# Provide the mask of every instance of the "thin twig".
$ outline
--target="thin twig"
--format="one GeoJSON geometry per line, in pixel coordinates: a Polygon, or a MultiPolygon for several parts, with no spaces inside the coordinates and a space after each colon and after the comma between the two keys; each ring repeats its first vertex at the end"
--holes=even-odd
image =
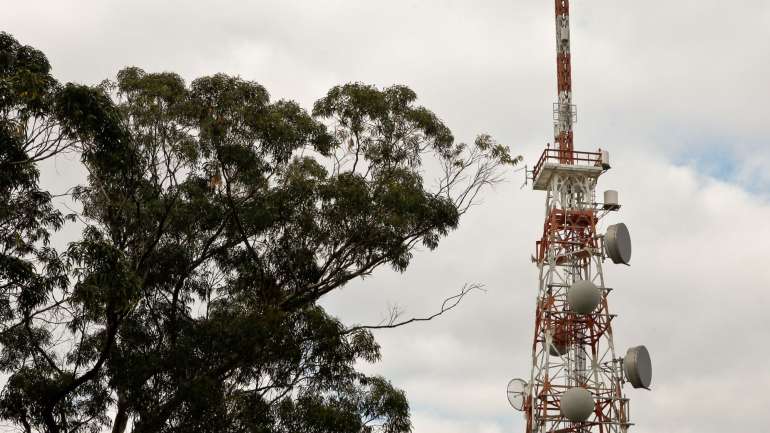
{"type": "Polygon", "coordinates": [[[387,323],[378,325],[371,325],[355,326],[345,331],[344,334],[348,334],[362,330],[385,329],[391,329],[403,326],[411,323],[429,321],[434,319],[457,307],[465,296],[472,291],[477,290],[486,292],[482,285],[475,283],[464,285],[462,289],[459,293],[444,300],[439,311],[427,317],[414,318],[396,323],[399,314],[396,310],[395,314],[392,313],[390,318],[387,323]]]}

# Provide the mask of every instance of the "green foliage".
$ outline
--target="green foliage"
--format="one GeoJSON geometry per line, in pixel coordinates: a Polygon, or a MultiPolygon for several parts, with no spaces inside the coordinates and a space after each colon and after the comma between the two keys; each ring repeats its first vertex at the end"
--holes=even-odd
{"type": "MultiPolygon", "coordinates": [[[[38,188],[39,171],[36,163],[58,153],[74,150],[81,145],[114,138],[119,130],[118,125],[109,121],[119,119],[106,110],[112,105],[107,96],[98,89],[69,84],[62,86],[50,75],[50,65],[42,53],[28,46],[23,46],[8,34],[0,33],[0,316],[2,320],[0,366],[9,377],[0,399],[0,416],[22,426],[26,431],[52,429],[44,426],[57,424],[52,414],[55,408],[60,423],[57,427],[71,426],[88,419],[78,430],[87,430],[109,421],[104,409],[110,400],[109,391],[99,380],[77,380],[75,371],[82,369],[91,341],[84,337],[76,348],[78,355],[74,361],[55,349],[60,343],[51,322],[57,320],[62,297],[70,293],[70,275],[67,260],[49,246],[51,232],[60,229],[69,218],[52,206],[50,193],[38,188]],[[74,372],[65,368],[75,365],[74,372]]],[[[70,326],[76,326],[77,317],[71,317],[70,326]]]]}
{"type": "Polygon", "coordinates": [[[261,84],[221,74],[199,78],[188,85],[178,75],[127,68],[96,88],[56,83],[44,55],[2,33],[0,37],[0,200],[0,288],[0,369],[10,376],[0,397],[0,417],[29,431],[68,432],[98,431],[112,423],[113,431],[158,432],[408,432],[411,428],[407,398],[384,378],[362,375],[355,364],[380,360],[379,346],[369,330],[348,328],[316,304],[322,296],[384,265],[405,272],[417,243],[432,249],[455,227],[481,188],[497,181],[500,168],[518,163],[505,147],[483,134],[472,146],[456,143],[449,129],[428,109],[415,105],[416,94],[402,85],[381,89],[357,83],[334,87],[314,107],[312,116],[292,101],[272,101],[261,84]],[[87,225],[81,236],[61,254],[48,246],[49,235],[63,226],[67,219],[51,205],[51,194],[38,188],[38,161],[64,151],[77,151],[88,174],[88,182],[73,189],[73,196],[82,206],[81,218],[87,225]],[[443,181],[427,187],[422,176],[426,165],[443,168],[443,181]]]}

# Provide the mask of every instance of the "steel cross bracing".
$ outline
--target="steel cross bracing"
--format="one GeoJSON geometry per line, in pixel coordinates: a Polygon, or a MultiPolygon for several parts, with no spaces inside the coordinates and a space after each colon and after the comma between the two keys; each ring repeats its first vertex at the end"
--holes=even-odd
{"type": "Polygon", "coordinates": [[[606,288],[602,268],[604,258],[596,225],[602,213],[595,203],[595,191],[596,179],[589,176],[562,174],[557,172],[551,179],[546,198],[546,222],[543,236],[538,243],[539,290],[536,307],[535,333],[532,349],[532,366],[528,399],[525,405],[528,432],[625,432],[629,425],[628,401],[622,393],[623,378],[621,361],[616,355],[613,342],[611,322],[615,316],[610,313],[607,298],[611,290],[606,288]],[[560,414],[560,400],[563,392],[572,387],[584,387],[593,394],[596,404],[595,411],[586,422],[572,423],[560,414]],[[588,280],[603,290],[602,302],[591,314],[580,315],[571,311],[567,301],[567,290],[575,281],[588,280]]]}

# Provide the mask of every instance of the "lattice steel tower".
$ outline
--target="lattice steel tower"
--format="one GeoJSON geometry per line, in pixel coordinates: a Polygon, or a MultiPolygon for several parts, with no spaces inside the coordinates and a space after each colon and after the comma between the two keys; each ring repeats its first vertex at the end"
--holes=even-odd
{"type": "Polygon", "coordinates": [[[565,432],[626,432],[631,425],[628,400],[621,387],[627,382],[636,388],[650,388],[651,364],[648,350],[643,346],[632,347],[622,358],[617,356],[613,340],[612,325],[616,316],[610,312],[607,301],[612,290],[607,287],[602,269],[607,258],[617,264],[628,264],[631,254],[630,236],[624,224],[611,225],[604,234],[597,233],[597,226],[602,217],[620,208],[617,191],[605,191],[602,203],[596,200],[597,179],[610,167],[607,151],[585,152],[573,150],[573,126],[577,119],[572,94],[569,0],[556,0],[557,71],[558,99],[553,108],[555,147],[547,147],[530,173],[534,189],[546,192],[545,218],[542,237],[536,244],[535,262],[539,270],[539,285],[536,308],[530,380],[514,379],[508,385],[508,399],[515,408],[525,413],[527,433],[565,432]]]}

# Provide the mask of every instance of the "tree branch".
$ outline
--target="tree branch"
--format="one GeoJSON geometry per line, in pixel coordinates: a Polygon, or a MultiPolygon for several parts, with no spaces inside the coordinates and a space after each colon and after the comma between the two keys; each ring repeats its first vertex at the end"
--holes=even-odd
{"type": "Polygon", "coordinates": [[[471,284],[465,284],[459,293],[444,300],[439,311],[427,317],[413,318],[400,322],[396,322],[400,314],[395,307],[391,312],[391,317],[386,323],[377,325],[369,325],[355,326],[345,331],[344,335],[350,334],[362,330],[385,329],[391,329],[417,322],[423,322],[432,320],[457,307],[465,296],[472,291],[477,290],[486,292],[482,285],[475,283],[471,284]]]}

